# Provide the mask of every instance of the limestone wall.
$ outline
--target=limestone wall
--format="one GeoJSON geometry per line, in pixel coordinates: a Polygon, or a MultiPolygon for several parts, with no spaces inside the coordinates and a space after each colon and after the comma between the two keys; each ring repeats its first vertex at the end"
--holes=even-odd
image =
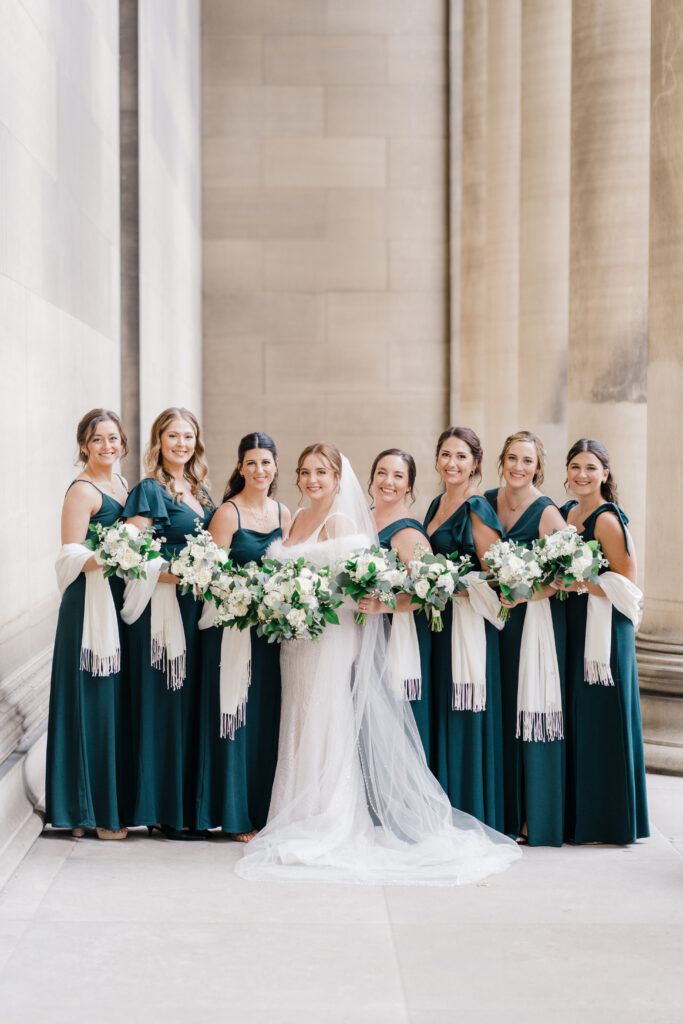
{"type": "Polygon", "coordinates": [[[204,0],[203,11],[204,415],[217,493],[233,463],[238,440],[245,432],[262,428],[272,434],[281,449],[284,499],[292,501],[291,475],[297,453],[306,443],[327,438],[341,446],[364,477],[376,452],[389,445],[403,445],[419,459],[424,495],[436,490],[431,449],[447,417],[448,349],[446,153],[447,149],[447,4],[441,0],[285,0],[258,5],[249,0],[204,0]]]}
{"type": "Polygon", "coordinates": [[[46,709],[45,664],[52,640],[57,599],[53,565],[59,545],[59,511],[65,489],[75,474],[75,426],[83,412],[95,405],[120,405],[119,299],[119,174],[118,9],[115,0],[87,3],[38,4],[7,0],[0,5],[0,328],[2,358],[0,427],[6,450],[4,482],[0,497],[4,584],[0,589],[0,762],[23,734],[38,725],[46,709]]]}

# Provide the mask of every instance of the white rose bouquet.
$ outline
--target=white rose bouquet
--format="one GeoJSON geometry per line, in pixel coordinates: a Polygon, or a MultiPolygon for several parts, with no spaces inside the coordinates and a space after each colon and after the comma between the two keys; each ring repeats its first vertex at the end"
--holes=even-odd
{"type": "Polygon", "coordinates": [[[204,600],[213,600],[216,606],[213,625],[243,630],[258,624],[258,609],[263,593],[263,585],[268,576],[254,561],[242,566],[238,566],[229,561],[222,565],[209,586],[204,600]]]}
{"type": "Polygon", "coordinates": [[[227,550],[217,545],[206,530],[201,528],[201,521],[197,519],[197,533],[186,535],[187,544],[170,563],[169,572],[179,577],[178,589],[182,595],[192,591],[198,599],[204,599],[211,584],[225,568],[231,564],[227,550]]]}
{"type": "Polygon", "coordinates": [[[328,623],[338,624],[339,620],[335,610],[343,601],[329,567],[316,567],[302,558],[289,560],[283,563],[273,559],[264,559],[262,565],[265,578],[259,585],[263,594],[257,610],[258,625],[257,634],[266,637],[269,643],[298,639],[316,639],[328,623]]]}
{"type": "Polygon", "coordinates": [[[448,602],[468,588],[463,578],[469,572],[473,570],[473,564],[469,556],[464,555],[459,557],[455,554],[448,556],[424,552],[410,562],[408,567],[412,581],[412,603],[422,607],[430,622],[431,631],[439,632],[443,630],[442,613],[448,602]]]}
{"type": "MultiPolygon", "coordinates": [[[[412,593],[412,585],[407,567],[399,559],[395,550],[384,550],[373,545],[369,548],[356,552],[339,564],[335,582],[342,592],[352,598],[357,603],[362,597],[370,597],[378,600],[392,609],[396,608],[396,595],[407,592],[412,593]]],[[[365,625],[367,618],[366,613],[358,612],[355,618],[356,624],[365,625]]]]}
{"type": "MultiPolygon", "coordinates": [[[[529,548],[513,541],[500,540],[492,544],[485,556],[484,560],[489,569],[488,578],[500,591],[503,597],[512,602],[520,598],[530,599],[533,595],[533,591],[542,589],[544,572],[538,560],[535,547],[529,548]]],[[[510,609],[502,605],[498,617],[504,622],[508,620],[510,609]]]]}
{"type": "Polygon", "coordinates": [[[117,576],[125,580],[146,579],[145,563],[159,557],[161,544],[164,538],[155,537],[152,529],[141,530],[132,523],[117,522],[109,526],[94,524],[89,527],[89,535],[83,545],[93,551],[96,559],[102,566],[105,577],[117,576]]]}
{"type": "MultiPolygon", "coordinates": [[[[565,587],[575,582],[596,582],[600,568],[608,565],[597,540],[585,541],[572,524],[536,541],[535,548],[536,559],[541,567],[543,576],[542,585],[562,583],[565,587]]],[[[557,589],[557,597],[561,600],[567,600],[568,594],[564,589],[557,589]]]]}

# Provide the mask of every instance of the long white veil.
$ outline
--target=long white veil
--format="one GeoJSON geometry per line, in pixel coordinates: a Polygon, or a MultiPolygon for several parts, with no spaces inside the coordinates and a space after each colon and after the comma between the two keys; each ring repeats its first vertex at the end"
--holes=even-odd
{"type": "MultiPolygon", "coordinates": [[[[386,639],[382,615],[369,615],[365,627],[354,625],[355,605],[340,609],[340,626],[328,626],[319,642],[300,641],[282,650],[283,709],[278,768],[268,824],[246,848],[235,870],[244,878],[281,878],[360,883],[449,885],[472,882],[504,869],[521,854],[516,843],[453,807],[428,767],[410,703],[396,699],[389,679],[386,639]]],[[[273,550],[275,557],[295,557],[302,554],[318,564],[329,564],[378,540],[376,529],[357,479],[347,459],[343,458],[340,488],[327,521],[328,539],[273,550]]]]}

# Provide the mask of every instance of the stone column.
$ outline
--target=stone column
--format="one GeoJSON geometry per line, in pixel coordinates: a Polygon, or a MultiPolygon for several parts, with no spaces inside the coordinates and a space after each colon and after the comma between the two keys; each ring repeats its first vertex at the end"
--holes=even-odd
{"type": "Polygon", "coordinates": [[[518,427],[519,238],[520,176],[521,66],[521,0],[488,3],[486,100],[487,108],[486,198],[486,283],[484,388],[486,416],[480,428],[485,455],[484,486],[490,486],[497,481],[496,460],[505,436],[518,427]]]}
{"type": "Polygon", "coordinates": [[[519,427],[536,431],[548,449],[544,489],[557,500],[562,495],[566,446],[568,317],[569,313],[569,218],[571,63],[571,0],[522,0],[521,153],[519,295],[519,427]]]}
{"type": "Polygon", "coordinates": [[[680,551],[683,544],[683,520],[680,507],[680,482],[683,478],[683,451],[677,429],[683,397],[683,353],[680,340],[683,307],[683,93],[679,85],[683,77],[683,12],[676,0],[652,0],[651,126],[650,141],[650,230],[648,390],[651,400],[648,407],[647,473],[647,565],[644,616],[637,643],[647,764],[651,769],[683,774],[683,602],[680,581],[680,551]]]}
{"type": "Polygon", "coordinates": [[[619,486],[621,502],[630,517],[641,568],[644,557],[645,511],[644,467],[646,456],[649,134],[650,3],[646,0],[574,0],[572,35],[570,285],[568,392],[568,443],[580,437],[599,437],[608,447],[619,486]]]}

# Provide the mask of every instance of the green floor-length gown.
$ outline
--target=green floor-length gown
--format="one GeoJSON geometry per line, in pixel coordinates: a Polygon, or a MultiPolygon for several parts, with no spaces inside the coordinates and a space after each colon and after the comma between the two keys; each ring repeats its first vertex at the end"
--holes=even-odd
{"type": "MultiPolygon", "coordinates": [[[[567,603],[567,789],[565,834],[568,840],[578,843],[596,842],[627,844],[649,835],[644,757],[634,630],[632,621],[612,606],[611,665],[614,686],[590,684],[584,680],[584,656],[588,595],[570,593],[567,603]]],[[[616,504],[604,503],[586,518],[581,535],[587,540],[593,540],[598,516],[608,511],[618,515],[628,552],[627,517],[616,504]]],[[[565,518],[577,501],[565,503],[561,510],[565,518]]]]}
{"type": "MultiPolygon", "coordinates": [[[[431,633],[426,615],[418,609],[414,614],[420,654],[421,674],[421,698],[410,702],[424,749],[427,762],[432,768],[432,729],[431,668],[430,664],[431,654],[431,633]]],[[[404,529],[413,529],[424,535],[428,540],[425,529],[420,522],[407,516],[381,529],[378,535],[380,545],[387,550],[391,548],[391,541],[394,535],[404,529]]],[[[393,619],[392,615],[385,616],[391,626],[393,619]]]]}
{"type": "MultiPolygon", "coordinates": [[[[46,762],[46,822],[61,828],[101,828],[117,830],[126,823],[122,808],[123,790],[121,746],[122,730],[121,672],[97,678],[79,666],[84,613],[86,578],[82,571],[63,593],[59,611],[52,664],[46,762]]],[[[91,517],[90,524],[111,525],[122,517],[123,506],[111,496],[102,492],[101,508],[91,517]]],[[[116,608],[120,613],[123,597],[124,581],[113,576],[109,581],[116,608]]],[[[124,636],[119,621],[119,635],[124,636]]]]}
{"type": "MultiPolygon", "coordinates": [[[[448,794],[452,805],[474,816],[500,832],[504,827],[501,684],[498,633],[495,627],[486,621],[486,709],[481,712],[452,710],[452,660],[451,650],[452,608],[450,602],[443,614],[443,631],[432,635],[432,677],[434,754],[435,773],[441,785],[448,794]]],[[[481,569],[472,536],[471,515],[475,514],[487,525],[502,535],[502,526],[486,498],[474,494],[429,536],[434,553],[470,555],[475,570],[481,569]]],[[[424,523],[426,529],[437,511],[440,496],[436,496],[429,508],[424,523]]]]}
{"type": "MultiPolygon", "coordinates": [[[[200,731],[200,762],[197,813],[198,828],[220,828],[229,833],[243,833],[262,828],[266,823],[277,761],[281,690],[278,644],[270,644],[251,629],[251,676],[244,724],[236,729],[234,739],[220,737],[219,675],[222,629],[214,627],[202,631],[202,669],[200,731]]],[[[261,559],[270,543],[282,535],[280,510],[280,525],[268,533],[242,528],[238,509],[238,527],[233,536],[230,551],[232,560],[240,565],[261,559]]]]}
{"type": "MultiPolygon", "coordinates": [[[[523,604],[512,609],[500,637],[503,725],[505,832],[515,838],[525,831],[531,846],[561,846],[564,838],[564,819],[565,741],[526,742],[516,737],[518,678],[522,636],[527,606],[523,604]]],[[[554,504],[550,498],[543,496],[536,499],[524,512],[505,535],[506,539],[530,546],[538,538],[540,521],[545,509],[554,504]]],[[[563,717],[566,731],[565,685],[566,621],[564,603],[553,597],[550,601],[562,696],[563,717]]],[[[486,492],[486,497],[497,514],[498,488],[486,492]]]]}
{"type": "MultiPolygon", "coordinates": [[[[166,671],[151,667],[150,610],[149,603],[139,619],[126,629],[126,657],[124,666],[129,700],[129,825],[163,824],[177,829],[195,827],[198,756],[199,695],[199,662],[200,650],[198,624],[201,607],[190,592],[182,597],[178,592],[178,601],[182,617],[186,644],[186,676],[180,690],[168,689],[166,671]]],[[[161,483],[147,477],[132,490],[124,510],[124,518],[139,516],[152,519],[155,534],[166,537],[160,551],[169,562],[186,544],[186,535],[197,533],[196,519],[204,529],[210,520],[214,508],[205,508],[202,516],[182,501],[174,500],[161,483]]]]}

